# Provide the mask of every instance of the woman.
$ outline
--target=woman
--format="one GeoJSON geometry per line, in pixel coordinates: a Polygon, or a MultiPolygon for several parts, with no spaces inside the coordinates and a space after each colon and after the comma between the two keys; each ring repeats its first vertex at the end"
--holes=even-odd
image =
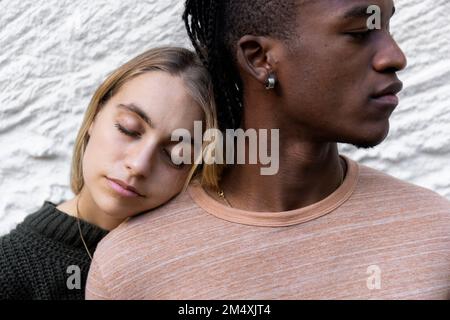
{"type": "Polygon", "coordinates": [[[172,151],[182,143],[171,141],[171,133],[177,129],[187,129],[193,137],[194,121],[202,121],[204,130],[216,127],[216,118],[210,80],[206,71],[193,53],[186,49],[165,47],[148,51],[126,63],[110,75],[96,91],[89,105],[76,140],[72,162],[71,187],[76,197],[57,206],[46,201],[40,210],[29,216],[10,233],[0,239],[0,299],[83,299],[86,280],[92,256],[97,244],[107,233],[128,218],[156,207],[170,200],[184,189],[192,178],[197,177],[206,185],[217,185],[217,168],[212,165],[204,165],[199,176],[199,165],[186,163],[179,164],[172,162],[172,151]]]}

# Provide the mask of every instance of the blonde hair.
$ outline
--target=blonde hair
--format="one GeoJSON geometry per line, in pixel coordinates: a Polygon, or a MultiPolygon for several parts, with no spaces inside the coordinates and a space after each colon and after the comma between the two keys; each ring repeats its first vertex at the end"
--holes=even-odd
{"type": "MultiPolygon", "coordinates": [[[[71,168],[71,189],[75,194],[79,194],[84,185],[82,161],[89,138],[88,130],[98,113],[111,97],[115,95],[126,82],[137,76],[150,71],[163,71],[175,76],[180,76],[184,81],[187,89],[194,100],[202,109],[205,115],[205,130],[217,128],[217,119],[212,84],[208,73],[194,53],[184,48],[174,47],[162,47],[149,50],[129,61],[110,74],[95,92],[89,104],[75,142],[71,168]]],[[[210,165],[203,164],[201,167],[194,163],[183,188],[184,192],[193,178],[200,180],[201,185],[217,189],[222,166],[214,164],[210,165]]],[[[204,142],[202,155],[206,147],[204,142]]]]}

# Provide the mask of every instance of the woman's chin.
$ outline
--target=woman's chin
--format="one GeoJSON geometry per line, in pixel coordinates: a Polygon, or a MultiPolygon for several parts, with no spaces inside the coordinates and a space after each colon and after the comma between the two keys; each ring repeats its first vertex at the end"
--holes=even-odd
{"type": "Polygon", "coordinates": [[[105,215],[110,218],[119,220],[119,218],[123,220],[133,215],[133,213],[137,213],[133,209],[129,204],[122,203],[116,199],[109,197],[102,197],[102,199],[96,199],[97,205],[100,211],[105,215]]]}

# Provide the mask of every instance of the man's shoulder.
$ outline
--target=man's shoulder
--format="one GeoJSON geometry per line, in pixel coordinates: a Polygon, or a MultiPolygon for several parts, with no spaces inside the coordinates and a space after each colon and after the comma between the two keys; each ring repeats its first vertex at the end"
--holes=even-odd
{"type": "Polygon", "coordinates": [[[111,252],[120,252],[124,254],[131,248],[137,246],[144,241],[149,242],[157,239],[161,240],[159,231],[171,229],[176,229],[181,227],[180,221],[188,225],[192,220],[196,220],[202,214],[202,210],[192,199],[188,192],[184,192],[179,194],[164,204],[152,210],[131,218],[124,222],[102,239],[102,241],[98,244],[96,252],[97,259],[101,259],[102,255],[111,256],[111,252]]]}
{"type": "Polygon", "coordinates": [[[403,205],[408,205],[408,202],[419,202],[426,203],[432,202],[435,205],[444,208],[450,209],[450,201],[436,192],[432,190],[398,178],[374,168],[359,163],[359,175],[358,188],[360,193],[369,194],[384,201],[398,201],[402,200],[409,201],[403,205]]]}
{"type": "Polygon", "coordinates": [[[373,168],[363,165],[359,165],[360,171],[358,183],[352,198],[351,204],[354,212],[359,212],[372,213],[369,215],[365,215],[365,218],[383,223],[387,226],[391,226],[394,230],[398,230],[399,226],[408,226],[408,230],[413,230],[429,237],[435,237],[443,235],[448,239],[447,236],[450,232],[450,201],[434,191],[397,178],[373,168]]]}

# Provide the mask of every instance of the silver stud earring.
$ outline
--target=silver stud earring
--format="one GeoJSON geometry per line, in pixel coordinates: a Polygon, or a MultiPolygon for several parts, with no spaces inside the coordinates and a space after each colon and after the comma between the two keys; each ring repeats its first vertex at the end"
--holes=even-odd
{"type": "Polygon", "coordinates": [[[274,89],[276,85],[276,81],[277,82],[274,74],[269,74],[269,75],[266,81],[266,89],[269,90],[274,89]]]}

